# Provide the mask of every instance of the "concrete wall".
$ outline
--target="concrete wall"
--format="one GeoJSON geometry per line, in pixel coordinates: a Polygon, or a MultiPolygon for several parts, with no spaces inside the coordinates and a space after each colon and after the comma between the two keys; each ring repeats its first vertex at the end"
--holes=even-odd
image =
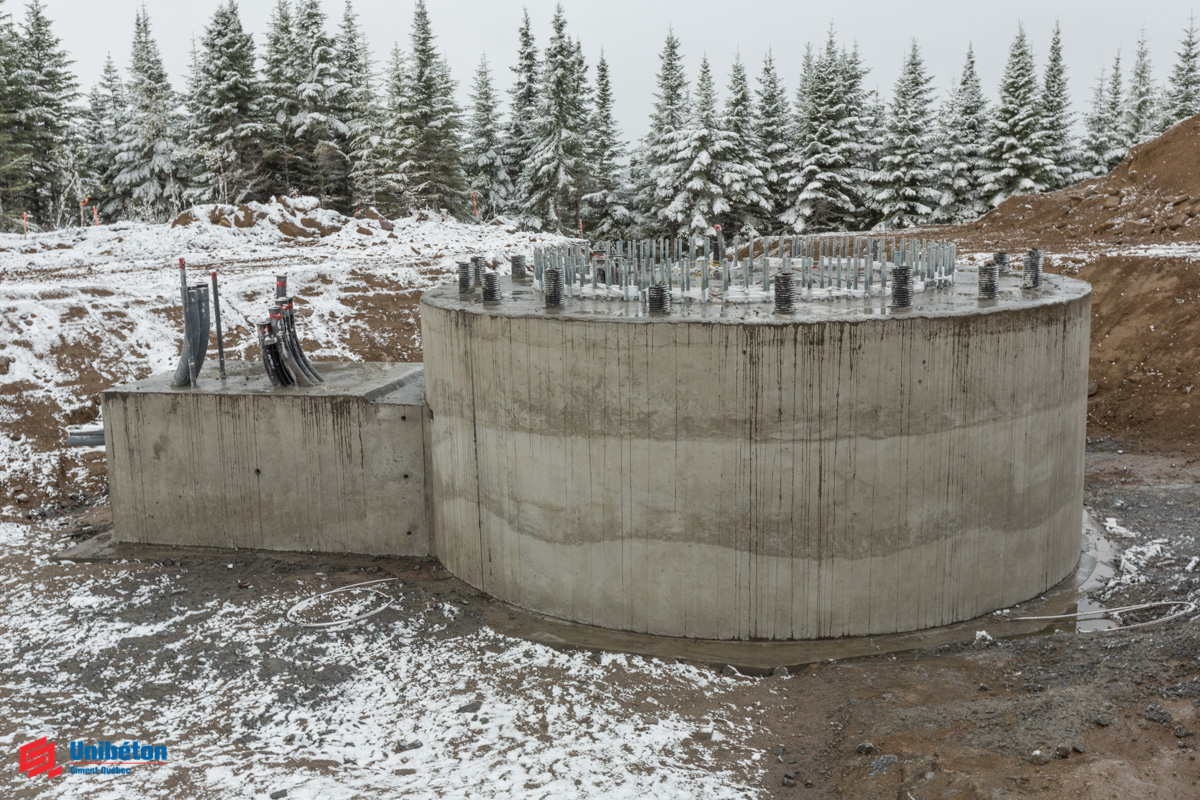
{"type": "Polygon", "coordinates": [[[906,631],[963,620],[1030,598],[1069,574],[1080,554],[1090,292],[1084,283],[1051,277],[1037,301],[1006,300],[982,309],[969,293],[947,299],[938,314],[838,314],[821,305],[816,319],[724,316],[618,317],[597,304],[558,314],[513,302],[489,309],[440,288],[422,298],[432,513],[437,555],[452,573],[500,599],[550,616],[618,629],[682,637],[796,639],[906,631]]]}
{"type": "Polygon", "coordinates": [[[102,393],[110,489],[116,539],[129,542],[425,556],[429,547],[424,481],[423,378],[420,364],[317,364],[327,383],[308,389],[272,389],[260,364],[232,362],[224,383],[208,368],[195,389],[173,389],[165,374],[102,393]]]}

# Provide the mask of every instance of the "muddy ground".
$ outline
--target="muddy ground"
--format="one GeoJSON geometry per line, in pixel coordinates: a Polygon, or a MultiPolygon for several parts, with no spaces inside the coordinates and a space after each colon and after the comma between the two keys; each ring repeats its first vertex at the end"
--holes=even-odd
{"type": "MultiPolygon", "coordinates": [[[[692,727],[671,757],[683,769],[737,776],[749,795],[765,797],[960,798],[1060,797],[1179,798],[1200,796],[1200,624],[1200,613],[1187,618],[1132,631],[1076,633],[1067,625],[1033,636],[1005,638],[1003,622],[981,618],[976,627],[990,632],[973,643],[796,667],[786,676],[721,675],[715,665],[704,665],[720,690],[705,682],[658,685],[636,670],[607,669],[588,692],[618,698],[624,713],[651,726],[668,713],[692,727]]],[[[432,560],[268,554],[243,551],[144,549],[117,561],[27,564],[32,582],[59,580],[71,573],[96,578],[114,598],[135,594],[148,582],[170,577],[180,599],[252,608],[265,593],[307,591],[379,577],[400,576],[396,604],[380,616],[381,624],[418,625],[443,603],[462,612],[439,616],[430,638],[465,642],[491,626],[505,634],[482,655],[525,647],[513,614],[452,579],[432,560]]],[[[1087,453],[1086,504],[1097,519],[1115,521],[1117,550],[1140,547],[1152,552],[1130,572],[1117,562],[1109,590],[1091,598],[1106,607],[1200,595],[1196,514],[1200,507],[1200,464],[1171,453],[1134,452],[1119,440],[1092,441],[1087,453]]],[[[285,669],[289,692],[273,702],[302,708],[316,704],[350,675],[305,664],[306,649],[294,652],[289,663],[248,659],[243,648],[191,641],[182,652],[170,636],[146,636],[90,663],[46,663],[47,674],[66,669],[113,708],[136,705],[145,689],[118,680],[130,664],[155,664],[187,654],[181,670],[202,670],[215,682],[235,685],[245,673],[285,669]]],[[[41,524],[36,536],[56,549],[106,528],[106,505],[77,510],[41,524]]],[[[87,609],[110,622],[154,626],[179,613],[179,608],[113,605],[110,611],[87,609]]],[[[0,689],[0,702],[16,718],[31,714],[42,699],[0,689]]],[[[558,681],[557,667],[534,668],[509,690],[519,695],[539,680],[558,681]]],[[[0,674],[25,666],[37,643],[7,651],[15,661],[0,664],[0,674]]],[[[67,726],[83,717],[66,709],[57,721],[67,726]]],[[[37,797],[36,790],[9,785],[17,797],[37,797]]],[[[286,747],[275,757],[303,762],[303,748],[289,756],[286,747]]],[[[534,784],[525,786],[527,796],[552,796],[534,784]]],[[[175,688],[156,687],[169,707],[175,688]]],[[[1149,618],[1129,614],[1126,623],[1149,618]]],[[[601,656],[576,654],[599,663],[601,656]]]]}

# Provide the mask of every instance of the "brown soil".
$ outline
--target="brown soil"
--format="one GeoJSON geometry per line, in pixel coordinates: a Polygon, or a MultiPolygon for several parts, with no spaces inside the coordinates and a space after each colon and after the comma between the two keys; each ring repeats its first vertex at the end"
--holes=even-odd
{"type": "Polygon", "coordinates": [[[1196,457],[1200,420],[1200,395],[1193,396],[1194,387],[1200,386],[1200,334],[1196,327],[1200,290],[1200,262],[1184,255],[1145,253],[1146,248],[1200,245],[1200,116],[1183,121],[1157,139],[1138,146],[1109,176],[1045,195],[1012,197],[972,225],[921,229],[920,235],[954,240],[962,253],[1008,252],[1015,266],[1028,247],[1046,250],[1045,270],[1088,280],[1094,291],[1089,370],[1094,392],[1089,402],[1088,430],[1092,437],[1114,435],[1138,442],[1139,446],[1196,457]]]}

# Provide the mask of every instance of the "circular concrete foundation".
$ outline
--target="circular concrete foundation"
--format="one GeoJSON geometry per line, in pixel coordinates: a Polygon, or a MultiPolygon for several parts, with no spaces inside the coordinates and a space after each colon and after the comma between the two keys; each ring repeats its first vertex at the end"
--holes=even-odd
{"type": "Polygon", "coordinates": [[[998,300],[978,301],[974,272],[960,272],[955,285],[917,296],[914,308],[894,312],[877,296],[801,303],[794,315],[776,315],[764,304],[683,303],[667,316],[648,316],[639,303],[568,298],[564,310],[548,310],[532,288],[502,280],[502,303],[490,304],[446,286],[422,297],[422,325],[429,424],[428,480],[435,553],[455,576],[501,600],[552,617],[625,631],[707,639],[804,639],[910,631],[960,621],[1028,599],[1069,575],[1080,556],[1090,291],[1084,282],[1047,275],[1040,290],[1021,290],[1019,277],[1002,277],[998,300]]]}

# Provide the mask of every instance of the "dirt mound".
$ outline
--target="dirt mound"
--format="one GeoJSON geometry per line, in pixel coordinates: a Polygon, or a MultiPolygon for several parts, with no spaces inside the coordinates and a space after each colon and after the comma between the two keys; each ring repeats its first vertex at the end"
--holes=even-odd
{"type": "Polygon", "coordinates": [[[271,227],[284,237],[291,239],[325,238],[346,230],[361,235],[370,236],[379,234],[393,237],[394,224],[373,208],[360,209],[354,217],[348,217],[333,210],[321,208],[318,199],[311,197],[290,198],[279,195],[267,203],[252,202],[238,206],[219,204],[196,206],[182,213],[171,223],[171,227],[184,227],[206,221],[212,226],[243,230],[251,233],[271,227]]]}
{"type": "Polygon", "coordinates": [[[1180,122],[1158,138],[1135,147],[1110,175],[1048,194],[1013,196],[969,227],[995,238],[1009,235],[1034,236],[1044,249],[1055,249],[1091,239],[1121,244],[1150,244],[1200,241],[1200,115],[1180,122]]]}

